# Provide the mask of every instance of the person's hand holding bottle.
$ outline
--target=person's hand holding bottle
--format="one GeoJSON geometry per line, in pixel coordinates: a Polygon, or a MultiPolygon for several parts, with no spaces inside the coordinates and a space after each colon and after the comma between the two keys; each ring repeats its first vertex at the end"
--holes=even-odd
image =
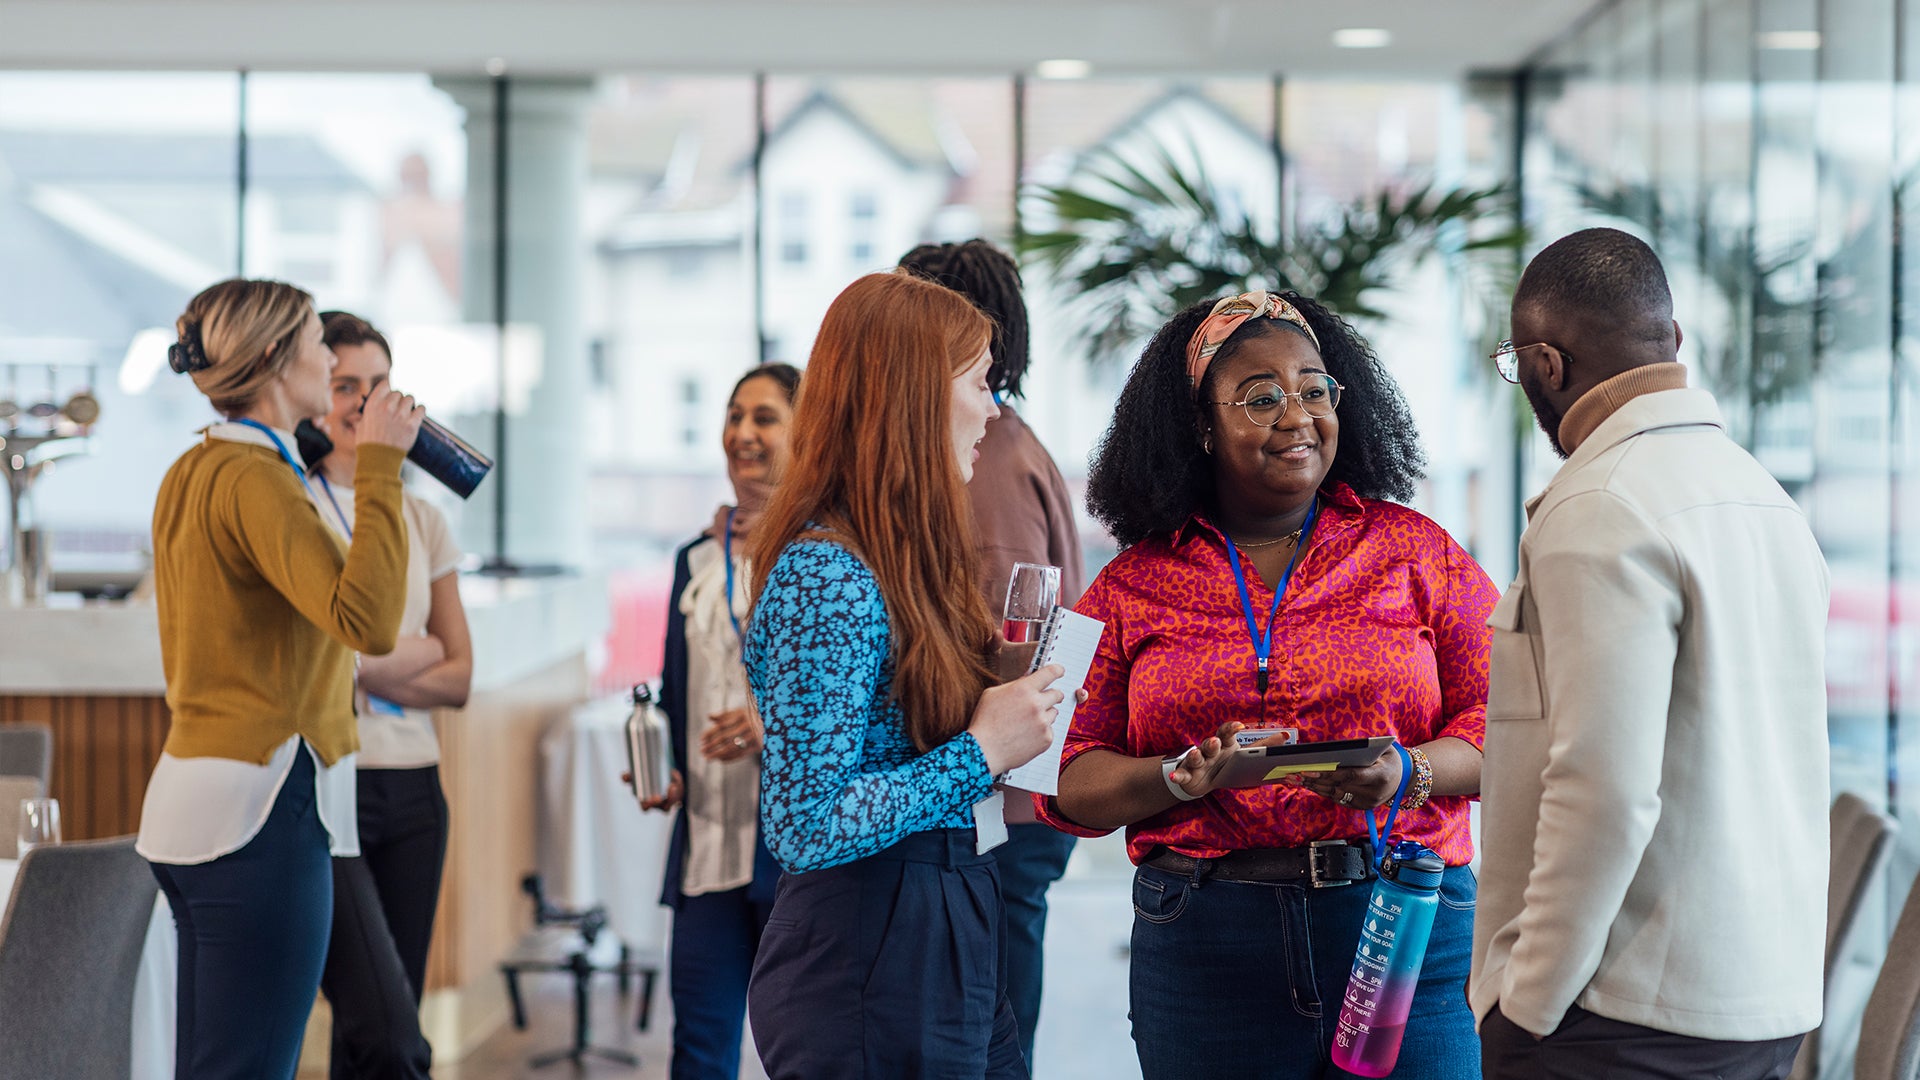
{"type": "Polygon", "coordinates": [[[390,386],[383,384],[374,389],[363,404],[361,416],[355,428],[355,439],[360,445],[372,444],[389,446],[405,451],[412,449],[426,414],[423,406],[418,405],[413,397],[393,390],[390,386]]]}

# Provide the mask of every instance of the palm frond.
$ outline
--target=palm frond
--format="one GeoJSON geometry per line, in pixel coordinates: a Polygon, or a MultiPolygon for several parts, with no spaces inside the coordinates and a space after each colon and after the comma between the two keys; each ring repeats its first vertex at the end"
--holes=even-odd
{"type": "Polygon", "coordinates": [[[1067,307],[1074,337],[1096,364],[1114,363],[1175,312],[1202,298],[1258,288],[1291,289],[1310,295],[1351,319],[1373,320],[1385,317],[1370,298],[1430,256],[1452,259],[1473,298],[1487,307],[1495,290],[1510,289],[1514,254],[1524,242],[1526,232],[1512,221],[1512,191],[1505,186],[1440,189],[1431,180],[1400,191],[1385,189],[1357,199],[1283,241],[1242,211],[1226,209],[1203,165],[1197,146],[1185,146],[1188,165],[1167,145],[1130,156],[1109,148],[1086,158],[1064,184],[1029,189],[1025,194],[1043,228],[1024,236],[1020,254],[1031,265],[1044,269],[1071,294],[1067,307]]]}

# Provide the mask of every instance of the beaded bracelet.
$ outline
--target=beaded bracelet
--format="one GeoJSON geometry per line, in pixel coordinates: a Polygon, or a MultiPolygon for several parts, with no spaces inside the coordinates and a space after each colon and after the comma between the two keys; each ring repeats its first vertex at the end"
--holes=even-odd
{"type": "Polygon", "coordinates": [[[1427,755],[1419,748],[1409,747],[1408,752],[1412,762],[1414,775],[1411,780],[1406,794],[1399,804],[1402,811],[1417,810],[1428,802],[1432,792],[1433,778],[1432,766],[1427,755]]]}

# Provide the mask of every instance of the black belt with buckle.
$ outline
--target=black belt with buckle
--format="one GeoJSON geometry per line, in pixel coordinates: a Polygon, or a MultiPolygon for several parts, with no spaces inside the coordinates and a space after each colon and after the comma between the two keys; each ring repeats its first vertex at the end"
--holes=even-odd
{"type": "Polygon", "coordinates": [[[1364,840],[1325,840],[1294,848],[1237,850],[1212,858],[1195,858],[1160,846],[1145,861],[1145,865],[1171,873],[1207,880],[1265,883],[1300,882],[1315,888],[1343,886],[1373,878],[1370,842],[1364,840]]]}

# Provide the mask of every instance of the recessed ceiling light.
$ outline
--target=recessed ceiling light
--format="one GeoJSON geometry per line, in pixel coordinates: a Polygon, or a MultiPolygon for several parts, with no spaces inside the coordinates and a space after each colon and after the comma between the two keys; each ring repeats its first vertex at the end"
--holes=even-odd
{"type": "Polygon", "coordinates": [[[1345,28],[1334,31],[1332,35],[1332,42],[1336,47],[1352,49],[1373,49],[1386,47],[1392,43],[1392,35],[1390,31],[1382,28],[1345,28]]]}
{"type": "Polygon", "coordinates": [[[1092,73],[1092,65],[1088,61],[1076,59],[1052,59],[1039,62],[1035,69],[1037,75],[1044,79],[1061,80],[1084,79],[1092,73]]]}
{"type": "Polygon", "coordinates": [[[1820,31],[1808,30],[1780,30],[1762,32],[1757,35],[1757,43],[1760,48],[1774,50],[1815,51],[1821,47],[1822,37],[1820,31]]]}

